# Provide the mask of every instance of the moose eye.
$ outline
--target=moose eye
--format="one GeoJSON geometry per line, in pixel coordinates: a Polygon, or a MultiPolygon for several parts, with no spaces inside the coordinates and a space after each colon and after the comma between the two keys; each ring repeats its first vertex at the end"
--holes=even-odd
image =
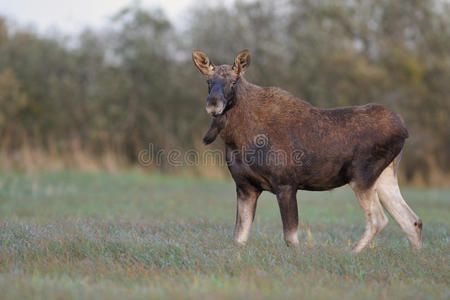
{"type": "Polygon", "coordinates": [[[211,80],[207,80],[206,82],[208,86],[208,91],[210,91],[212,86],[212,81],[211,80]]]}

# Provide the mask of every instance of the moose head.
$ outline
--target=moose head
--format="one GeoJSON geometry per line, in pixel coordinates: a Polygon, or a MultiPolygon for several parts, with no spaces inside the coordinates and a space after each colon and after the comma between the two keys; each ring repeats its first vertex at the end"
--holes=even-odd
{"type": "Polygon", "coordinates": [[[244,50],[237,55],[233,66],[225,65],[215,66],[206,54],[200,51],[194,50],[192,53],[193,61],[195,65],[201,73],[207,76],[208,94],[206,101],[206,111],[214,116],[218,116],[222,114],[233,105],[235,89],[240,77],[245,71],[250,64],[250,53],[248,50],[244,50]]]}

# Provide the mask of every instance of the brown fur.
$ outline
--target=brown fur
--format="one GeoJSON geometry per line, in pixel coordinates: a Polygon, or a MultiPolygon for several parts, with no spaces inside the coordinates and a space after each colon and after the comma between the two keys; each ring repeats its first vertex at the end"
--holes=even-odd
{"type": "Polygon", "coordinates": [[[203,142],[206,146],[207,145],[215,141],[215,140],[225,125],[225,114],[217,117],[213,117],[211,121],[210,127],[207,132],[204,136],[203,138],[203,142]]]}
{"type": "Polygon", "coordinates": [[[226,109],[213,118],[210,128],[204,138],[205,145],[211,142],[219,135],[225,143],[228,167],[237,187],[238,195],[238,212],[235,235],[235,241],[246,240],[239,235],[240,230],[247,233],[246,224],[238,222],[240,210],[246,211],[244,198],[246,194],[257,195],[264,190],[272,192],[277,195],[282,217],[286,243],[296,245],[296,238],[292,237],[298,226],[297,204],[295,195],[297,190],[329,190],[350,183],[359,191],[369,190],[383,171],[401,152],[408,134],[401,117],[379,104],[329,109],[319,109],[281,89],[272,87],[260,87],[247,81],[241,76],[250,61],[248,51],[239,54],[233,67],[204,65],[213,90],[208,96],[208,106],[211,98],[222,99],[226,109]],[[282,164],[269,158],[269,153],[279,151],[287,154],[286,159],[282,164]],[[255,144],[255,139],[261,136],[265,138],[263,145],[255,144]],[[296,159],[292,153],[298,154],[296,159]]]}
{"type": "Polygon", "coordinates": [[[345,107],[333,109],[318,109],[284,91],[277,88],[263,88],[250,84],[241,78],[237,88],[235,106],[226,113],[225,125],[219,134],[227,146],[227,151],[252,147],[256,135],[265,134],[270,142],[270,149],[281,149],[289,153],[299,149],[304,154],[300,165],[290,160],[282,169],[269,165],[242,166],[238,164],[230,169],[231,173],[237,173],[261,188],[276,193],[278,185],[292,185],[299,189],[314,190],[328,190],[353,181],[362,188],[370,187],[385,167],[387,167],[400,152],[408,134],[400,117],[379,104],[369,104],[357,107],[345,107]]]}

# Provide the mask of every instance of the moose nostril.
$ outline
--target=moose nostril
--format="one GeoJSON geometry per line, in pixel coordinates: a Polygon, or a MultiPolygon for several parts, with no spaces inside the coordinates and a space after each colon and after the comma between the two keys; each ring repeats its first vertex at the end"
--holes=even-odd
{"type": "Polygon", "coordinates": [[[208,97],[207,101],[207,105],[210,106],[216,106],[218,101],[218,98],[214,96],[209,96],[211,97],[208,97]]]}

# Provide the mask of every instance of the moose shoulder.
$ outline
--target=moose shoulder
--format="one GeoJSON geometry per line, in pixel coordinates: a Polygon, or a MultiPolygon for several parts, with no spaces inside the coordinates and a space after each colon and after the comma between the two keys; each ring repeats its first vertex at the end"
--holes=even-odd
{"type": "Polygon", "coordinates": [[[272,191],[278,198],[286,244],[294,246],[298,244],[298,216],[296,190],[328,190],[347,184],[352,187],[366,216],[366,231],[353,250],[359,253],[388,222],[382,207],[386,208],[406,233],[412,248],[417,249],[421,248],[421,232],[422,222],[403,200],[398,187],[397,172],[402,150],[408,133],[401,118],[397,114],[378,104],[330,109],[319,109],[281,89],[261,87],[247,82],[242,75],[250,63],[250,53],[246,50],[238,54],[233,65],[214,66],[203,52],[193,51],[193,59],[196,66],[208,79],[207,111],[213,115],[212,123],[204,139],[205,144],[212,142],[219,134],[225,143],[228,167],[236,184],[237,194],[237,214],[234,241],[242,245],[247,239],[255,213],[257,198],[263,190],[272,191]]]}

